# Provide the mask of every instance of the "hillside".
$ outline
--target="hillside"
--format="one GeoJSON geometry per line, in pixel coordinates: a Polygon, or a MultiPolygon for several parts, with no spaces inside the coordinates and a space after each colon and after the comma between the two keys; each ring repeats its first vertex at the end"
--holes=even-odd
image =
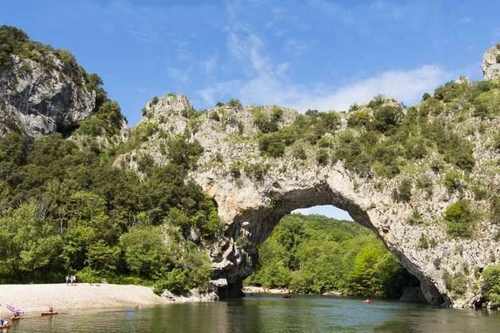
{"type": "Polygon", "coordinates": [[[402,295],[404,287],[418,286],[418,281],[403,269],[397,260],[369,230],[349,221],[340,221],[320,216],[305,216],[298,214],[292,214],[283,218],[271,235],[259,248],[259,258],[256,271],[245,280],[245,284],[261,286],[268,288],[286,288],[296,293],[322,294],[330,292],[339,293],[346,296],[356,296],[398,298],[402,295]]]}
{"type": "Polygon", "coordinates": [[[243,106],[235,99],[206,110],[195,110],[186,97],[173,94],[152,98],[142,110],[143,118],[137,127],[129,129],[117,103],[109,100],[98,76],[87,74],[70,54],[32,41],[18,28],[0,27],[0,221],[0,282],[60,281],[67,272],[75,272],[85,281],[101,280],[155,284],[158,294],[167,289],[181,294],[196,286],[204,290],[216,287],[221,296],[239,295],[242,281],[253,272],[257,263],[257,247],[268,237],[281,218],[295,209],[328,203],[349,211],[356,221],[373,230],[407,270],[419,280],[425,297],[430,303],[465,307],[498,300],[498,268],[500,257],[500,80],[493,74],[496,64],[487,64],[488,80],[473,82],[463,78],[443,85],[410,108],[392,99],[379,96],[365,105],[353,105],[348,111],[322,112],[310,110],[304,114],[280,106],[243,106]]]}

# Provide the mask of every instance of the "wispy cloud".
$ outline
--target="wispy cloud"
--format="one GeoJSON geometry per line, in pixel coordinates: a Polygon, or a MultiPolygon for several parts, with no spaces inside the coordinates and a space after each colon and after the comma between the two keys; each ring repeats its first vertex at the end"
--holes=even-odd
{"type": "Polygon", "coordinates": [[[370,77],[339,87],[327,85],[315,86],[308,86],[291,82],[287,76],[289,64],[285,62],[274,63],[266,53],[264,42],[256,34],[244,29],[234,29],[229,31],[227,46],[230,53],[241,62],[247,72],[246,78],[224,81],[214,82],[207,87],[199,90],[198,94],[206,104],[212,104],[229,96],[236,97],[246,104],[277,104],[292,107],[302,111],[310,108],[322,110],[344,110],[354,103],[365,103],[375,96],[380,94],[395,98],[406,103],[412,103],[419,99],[424,92],[430,91],[443,82],[451,78],[451,74],[438,66],[430,65],[425,65],[409,70],[393,70],[377,73],[370,77]]]}

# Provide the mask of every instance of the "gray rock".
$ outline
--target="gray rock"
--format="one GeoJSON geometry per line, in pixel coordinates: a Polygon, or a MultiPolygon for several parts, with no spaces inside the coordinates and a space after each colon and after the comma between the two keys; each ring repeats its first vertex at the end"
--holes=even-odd
{"type": "Polygon", "coordinates": [[[77,68],[68,69],[62,61],[53,54],[48,53],[45,60],[50,66],[28,59],[24,59],[13,55],[13,66],[0,72],[0,136],[17,129],[31,136],[36,136],[53,133],[57,131],[63,132],[75,126],[82,120],[91,114],[95,107],[95,92],[86,88],[84,73],[81,69],[77,68]]]}
{"type": "Polygon", "coordinates": [[[483,56],[482,64],[481,66],[483,74],[485,80],[492,80],[500,78],[500,44],[497,45],[488,49],[483,56]]]}
{"type": "MultiPolygon", "coordinates": [[[[471,306],[473,298],[480,293],[476,287],[480,282],[474,271],[491,263],[492,258],[500,258],[500,243],[494,238],[498,228],[486,220],[478,221],[478,234],[472,239],[454,239],[447,236],[445,224],[436,222],[441,220],[444,209],[459,198],[449,195],[439,178],[430,169],[432,155],[421,167],[432,182],[432,195],[414,188],[410,202],[396,202],[392,194],[405,174],[388,180],[375,177],[361,178],[346,168],[340,160],[333,164],[321,165],[317,162],[313,151],[306,150],[307,160],[295,159],[289,150],[282,158],[269,158],[262,155],[254,138],[258,130],[253,122],[253,109],[249,107],[232,109],[226,106],[211,109],[191,119],[182,111],[191,106],[184,96],[163,96],[146,105],[143,123],[154,124],[159,130],[137,149],[117,158],[116,164],[137,169],[134,156],[150,155],[157,164],[165,164],[169,159],[160,149],[167,135],[188,133],[191,140],[196,140],[203,146],[204,152],[191,176],[217,203],[219,215],[225,226],[224,236],[210,248],[214,279],[226,279],[228,285],[219,288],[221,295],[240,295],[242,280],[253,272],[257,258],[257,246],[266,239],[283,216],[296,209],[318,205],[332,205],[348,211],[355,221],[373,230],[408,271],[420,280],[423,295],[429,303],[462,307],[471,306]],[[444,277],[444,272],[465,274],[467,281],[466,289],[459,295],[447,289],[444,277]],[[407,222],[416,209],[427,223],[415,226],[407,222]],[[260,180],[250,173],[258,165],[267,165],[267,170],[260,180]],[[236,161],[246,166],[239,177],[232,176],[231,167],[236,161]],[[433,243],[426,249],[419,246],[419,240],[423,237],[433,243]],[[211,116],[215,112],[219,113],[218,117],[211,116]]],[[[480,161],[470,174],[471,179],[484,177],[482,166],[493,165],[498,157],[479,139],[474,139],[474,156],[480,161]]],[[[285,108],[279,126],[284,126],[292,122],[299,115],[295,111],[285,108]]],[[[500,184],[500,175],[496,174],[490,180],[492,188],[500,184]]],[[[464,188],[463,195],[468,198],[473,198],[473,193],[464,188]]],[[[500,126],[499,119],[494,119],[491,127],[500,126]]]]}

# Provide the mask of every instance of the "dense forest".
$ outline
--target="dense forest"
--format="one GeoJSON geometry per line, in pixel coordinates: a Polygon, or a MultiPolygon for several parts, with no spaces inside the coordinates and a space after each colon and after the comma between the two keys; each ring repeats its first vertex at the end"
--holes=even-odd
{"type": "Polygon", "coordinates": [[[418,286],[418,280],[407,272],[372,232],[354,222],[337,220],[316,215],[308,216],[292,214],[283,218],[267,240],[259,247],[259,262],[257,271],[246,280],[246,284],[263,286],[269,288],[287,288],[296,293],[319,294],[332,291],[351,296],[371,296],[393,298],[400,297],[405,286],[418,286]]]}

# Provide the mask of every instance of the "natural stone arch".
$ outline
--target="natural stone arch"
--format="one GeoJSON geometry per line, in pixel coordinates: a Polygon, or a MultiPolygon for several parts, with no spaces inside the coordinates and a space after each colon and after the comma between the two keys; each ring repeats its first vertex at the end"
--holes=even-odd
{"type": "MultiPolygon", "coordinates": [[[[450,238],[442,221],[445,209],[460,198],[457,194],[450,194],[441,181],[442,175],[432,170],[431,163],[436,156],[429,156],[428,160],[418,162],[418,176],[425,176],[430,182],[432,193],[416,188],[412,188],[411,199],[401,202],[393,194],[408,174],[403,173],[391,178],[384,178],[371,172],[361,176],[340,161],[319,163],[315,146],[309,147],[305,158],[296,158],[289,148],[280,156],[270,157],[261,152],[257,139],[260,132],[255,123],[255,108],[230,105],[219,106],[202,113],[194,113],[187,98],[170,94],[148,102],[144,109],[144,117],[139,126],[145,125],[157,129],[147,140],[134,150],[117,158],[115,164],[138,170],[137,161],[147,155],[160,165],[169,161],[164,149],[170,135],[182,135],[191,141],[200,143],[204,150],[190,175],[217,204],[220,218],[224,225],[224,235],[211,245],[209,253],[213,264],[213,276],[221,296],[238,294],[241,281],[253,271],[256,254],[256,248],[269,234],[281,217],[295,209],[324,204],[331,204],[348,211],[355,221],[372,229],[392,253],[398,257],[406,269],[420,280],[423,294],[430,303],[461,307],[472,306],[480,297],[481,270],[488,265],[498,262],[500,255],[500,245],[495,237],[500,231],[500,227],[485,218],[478,220],[474,238],[450,238]],[[453,293],[445,277],[455,273],[465,274],[466,282],[461,294],[453,293]],[[425,223],[409,224],[413,212],[418,212],[425,223]],[[425,248],[419,245],[422,239],[432,240],[432,246],[425,248]]],[[[480,139],[472,141],[478,162],[469,175],[471,179],[484,178],[484,171],[489,170],[489,186],[494,189],[500,187],[500,177],[484,166],[494,164],[497,157],[480,139]]],[[[281,107],[279,129],[290,125],[299,116],[296,111],[281,107]]],[[[465,188],[459,196],[468,198],[484,211],[488,202],[474,200],[474,192],[465,188]]],[[[336,132],[346,131],[346,115],[340,115],[341,124],[336,132]]],[[[272,114],[274,107],[259,107],[260,111],[272,114]]],[[[489,126],[493,129],[500,126],[499,119],[495,119],[489,126]]],[[[396,101],[388,100],[389,105],[395,105],[396,101]]]]}
{"type": "Polygon", "coordinates": [[[227,279],[229,285],[220,289],[221,296],[236,296],[240,294],[242,280],[253,272],[257,253],[257,246],[269,236],[282,217],[297,209],[321,205],[332,205],[347,211],[356,222],[374,231],[392,253],[395,254],[405,268],[420,281],[423,294],[429,303],[435,305],[448,305],[450,300],[437,289],[435,280],[425,272],[425,263],[414,256],[413,242],[407,241],[419,233],[407,228],[400,215],[383,213],[374,202],[393,202],[389,198],[368,188],[356,186],[356,178],[339,165],[333,168],[325,168],[308,172],[301,175],[280,178],[270,184],[261,184],[262,187],[253,187],[250,179],[243,179],[243,183],[227,192],[228,188],[222,189],[217,184],[224,185],[225,179],[213,180],[204,185],[202,179],[197,180],[203,184],[207,192],[213,195],[218,204],[221,216],[232,221],[226,232],[227,241],[221,248],[221,252],[214,256],[217,277],[227,279]],[[259,199],[251,202],[248,198],[259,199]]]}

